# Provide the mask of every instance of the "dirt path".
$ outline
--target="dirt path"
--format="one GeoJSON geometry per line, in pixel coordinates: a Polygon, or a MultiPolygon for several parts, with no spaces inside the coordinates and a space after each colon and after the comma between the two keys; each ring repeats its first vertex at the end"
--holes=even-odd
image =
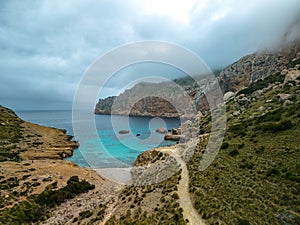
{"type": "Polygon", "coordinates": [[[189,191],[189,179],[188,170],[186,166],[186,164],[182,159],[177,153],[172,154],[176,159],[178,163],[180,163],[182,171],[181,174],[181,179],[179,183],[178,188],[179,201],[180,205],[183,210],[183,214],[186,219],[188,219],[190,225],[205,225],[204,221],[203,220],[194,207],[191,201],[189,191]]]}

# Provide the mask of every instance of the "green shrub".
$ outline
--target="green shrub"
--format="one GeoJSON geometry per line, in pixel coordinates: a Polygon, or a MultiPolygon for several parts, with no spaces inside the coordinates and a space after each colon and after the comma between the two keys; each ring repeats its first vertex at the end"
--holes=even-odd
{"type": "Polygon", "coordinates": [[[94,213],[88,210],[87,211],[83,211],[79,213],[79,216],[83,219],[91,217],[93,214],[94,213]]]}
{"type": "Polygon", "coordinates": [[[173,199],[179,199],[179,195],[175,192],[172,196],[173,199]]]}
{"type": "Polygon", "coordinates": [[[280,109],[278,109],[267,113],[262,116],[258,117],[255,121],[256,123],[269,122],[273,122],[280,121],[281,119],[282,110],[280,109]]]}
{"type": "Polygon", "coordinates": [[[239,154],[239,151],[235,149],[233,150],[228,154],[233,157],[239,154]]]}
{"type": "Polygon", "coordinates": [[[272,83],[278,82],[282,83],[284,80],[285,76],[280,74],[279,72],[278,72],[274,74],[269,76],[264,79],[257,80],[256,82],[250,84],[247,88],[241,90],[236,94],[238,95],[243,94],[247,94],[245,95],[251,94],[256,91],[268,87],[269,84],[272,83]]]}
{"type": "Polygon", "coordinates": [[[244,219],[239,219],[238,224],[239,225],[250,225],[249,221],[244,219]]]}
{"type": "Polygon", "coordinates": [[[223,142],[221,146],[221,149],[227,149],[229,147],[229,143],[225,142],[223,142]]]}
{"type": "MultiPolygon", "coordinates": [[[[86,192],[92,189],[94,189],[94,185],[89,184],[86,180],[79,181],[78,177],[74,176],[69,179],[66,186],[60,189],[56,190],[51,189],[57,185],[54,183],[48,186],[41,194],[37,195],[30,196],[27,201],[23,201],[9,209],[0,212],[0,221],[6,224],[28,224],[35,223],[39,221],[44,220],[47,216],[49,208],[53,207],[60,204],[66,200],[74,197],[78,194],[86,192]]],[[[14,182],[17,180],[14,178],[9,178],[14,182]]]]}
{"type": "Polygon", "coordinates": [[[261,124],[256,128],[259,130],[261,130],[267,132],[271,132],[273,133],[288,130],[294,127],[291,121],[289,120],[283,120],[285,121],[275,122],[270,122],[261,124]]]}
{"type": "Polygon", "coordinates": [[[300,64],[300,58],[299,58],[295,60],[290,62],[287,64],[287,68],[293,68],[298,64],[300,64]]]}
{"type": "Polygon", "coordinates": [[[233,125],[229,128],[229,132],[233,133],[239,136],[244,136],[246,135],[246,131],[245,130],[247,126],[246,122],[244,125],[244,123],[242,124],[237,124],[233,125]]]}
{"type": "Polygon", "coordinates": [[[266,176],[268,177],[272,175],[277,175],[281,172],[276,168],[271,168],[273,169],[268,170],[266,176]]]}

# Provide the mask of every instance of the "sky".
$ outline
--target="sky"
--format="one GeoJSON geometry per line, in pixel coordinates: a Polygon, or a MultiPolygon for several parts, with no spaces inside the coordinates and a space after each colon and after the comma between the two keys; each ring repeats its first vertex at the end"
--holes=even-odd
{"type": "MultiPolygon", "coordinates": [[[[71,109],[75,92],[82,77],[91,64],[101,56],[118,46],[138,41],[151,40],[158,40],[178,44],[196,53],[212,69],[221,69],[245,55],[267,48],[273,48],[286,39],[291,40],[298,36],[299,32],[300,11],[299,0],[173,0],[47,0],[30,0],[26,1],[10,0],[0,0],[0,104],[16,110],[26,110],[71,109]]],[[[140,74],[153,75],[166,74],[170,78],[179,77],[181,73],[171,68],[152,65],[144,65],[125,69],[115,76],[103,91],[103,97],[120,93],[124,84],[131,82],[126,79],[126,74],[133,73],[137,78],[140,74]]]]}

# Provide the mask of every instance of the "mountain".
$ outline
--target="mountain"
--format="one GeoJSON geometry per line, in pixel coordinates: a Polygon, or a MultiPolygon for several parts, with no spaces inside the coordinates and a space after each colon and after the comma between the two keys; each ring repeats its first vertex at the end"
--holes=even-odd
{"type": "MultiPolygon", "coordinates": [[[[196,84],[191,78],[184,78],[178,79],[173,82],[151,83],[138,83],[132,88],[126,90],[118,96],[114,96],[99,100],[95,107],[95,114],[116,114],[123,115],[146,116],[171,117],[177,117],[185,115],[189,118],[192,113],[193,109],[189,108],[188,96],[194,101],[196,109],[203,112],[210,109],[203,90],[209,90],[215,82],[207,76],[204,76],[200,79],[201,85],[196,84]],[[184,91],[186,95],[182,93],[184,91]]],[[[218,81],[223,93],[229,92],[236,92],[250,85],[257,80],[262,80],[273,74],[278,73],[292,64],[297,64],[299,56],[300,46],[300,41],[296,41],[283,47],[276,51],[266,51],[252,54],[244,57],[223,69],[218,75],[218,81]]]]}
{"type": "Polygon", "coordinates": [[[276,51],[266,51],[249,55],[244,57],[240,59],[236,62],[228,66],[223,70],[221,72],[219,76],[219,82],[222,89],[225,93],[229,91],[235,92],[240,90],[254,82],[261,79],[264,79],[269,76],[278,72],[280,72],[287,67],[289,67],[288,63],[297,63],[291,61],[299,59],[300,45],[300,41],[296,41],[286,46],[282,47],[276,51]]]}

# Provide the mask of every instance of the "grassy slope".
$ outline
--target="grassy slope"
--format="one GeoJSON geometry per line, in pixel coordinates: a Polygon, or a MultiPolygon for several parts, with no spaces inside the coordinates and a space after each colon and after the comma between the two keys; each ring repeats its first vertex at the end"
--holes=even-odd
{"type": "Polygon", "coordinates": [[[20,150],[16,148],[16,143],[20,141],[21,135],[21,129],[20,125],[22,122],[22,120],[16,116],[16,114],[12,111],[8,109],[3,107],[0,104],[0,162],[5,161],[18,161],[20,160],[19,155],[20,150]]]}
{"type": "MultiPolygon", "coordinates": [[[[228,118],[227,130],[222,148],[211,166],[203,172],[198,171],[198,165],[201,158],[201,151],[205,148],[205,144],[199,145],[199,149],[188,164],[190,175],[190,191],[193,197],[195,207],[203,217],[210,224],[300,224],[300,218],[300,135],[300,110],[299,87],[287,84],[270,90],[254,98],[249,92],[247,98],[252,98],[251,103],[244,105],[246,110],[238,116],[232,116],[232,112],[236,110],[237,101],[232,100],[227,104],[228,118]],[[284,107],[275,96],[279,93],[291,93],[293,104],[284,107]],[[267,104],[266,100],[273,100],[267,104]]],[[[207,121],[203,118],[202,129],[209,127],[207,121]]]]}

